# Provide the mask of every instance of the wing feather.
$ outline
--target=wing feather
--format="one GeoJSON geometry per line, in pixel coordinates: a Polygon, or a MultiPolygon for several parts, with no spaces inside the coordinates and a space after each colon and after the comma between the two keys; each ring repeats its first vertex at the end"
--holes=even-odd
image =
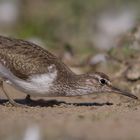
{"type": "Polygon", "coordinates": [[[0,62],[8,68],[9,68],[12,73],[18,77],[23,79],[27,79],[30,76],[34,74],[39,74],[48,73],[48,71],[47,67],[53,64],[57,67],[56,68],[60,74],[68,74],[69,72],[72,73],[70,69],[66,66],[60,60],[45,49],[40,47],[40,46],[34,44],[27,41],[25,41],[18,39],[13,39],[5,37],[0,36],[0,62]]]}

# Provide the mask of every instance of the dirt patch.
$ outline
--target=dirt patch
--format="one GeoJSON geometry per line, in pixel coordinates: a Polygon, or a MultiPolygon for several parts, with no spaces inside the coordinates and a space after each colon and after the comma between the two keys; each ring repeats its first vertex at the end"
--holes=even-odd
{"type": "Polygon", "coordinates": [[[140,139],[140,135],[139,131],[140,125],[140,102],[129,98],[113,94],[104,94],[80,97],[66,98],[42,98],[44,99],[33,98],[34,101],[30,102],[25,100],[24,101],[25,95],[20,93],[14,89],[6,85],[7,90],[12,97],[16,99],[17,102],[24,104],[28,106],[27,108],[21,108],[13,107],[8,104],[2,93],[1,94],[0,107],[1,111],[0,116],[1,123],[0,124],[0,139],[6,140],[8,139],[12,139],[16,140],[21,139],[26,140],[30,135],[33,131],[34,137],[39,137],[39,139],[62,140],[69,140],[78,139],[82,140],[89,139],[87,140],[100,139],[105,139],[109,140],[116,139],[140,139]]]}

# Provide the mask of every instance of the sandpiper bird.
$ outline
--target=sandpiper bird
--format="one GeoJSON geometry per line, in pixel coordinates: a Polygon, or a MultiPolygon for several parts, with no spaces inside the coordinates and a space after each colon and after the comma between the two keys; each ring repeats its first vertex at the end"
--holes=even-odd
{"type": "Polygon", "coordinates": [[[10,103],[15,106],[20,105],[14,101],[7,93],[4,88],[3,84],[4,80],[7,84],[9,84],[21,91],[28,94],[28,98],[30,95],[41,96],[74,96],[83,95],[102,92],[111,92],[118,93],[135,99],[139,99],[136,96],[128,92],[119,89],[112,86],[112,84],[107,75],[103,73],[98,72],[94,73],[90,73],[79,75],[77,75],[73,72],[60,60],[55,56],[49,52],[45,49],[39,46],[29,42],[18,39],[14,39],[6,37],[0,36],[0,68],[1,86],[10,103]]]}

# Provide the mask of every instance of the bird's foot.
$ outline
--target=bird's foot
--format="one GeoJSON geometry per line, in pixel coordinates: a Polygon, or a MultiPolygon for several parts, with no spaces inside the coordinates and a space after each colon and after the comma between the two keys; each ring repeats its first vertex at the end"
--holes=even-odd
{"type": "Polygon", "coordinates": [[[26,101],[28,102],[32,102],[34,100],[32,100],[30,95],[27,95],[25,98],[26,101]]]}

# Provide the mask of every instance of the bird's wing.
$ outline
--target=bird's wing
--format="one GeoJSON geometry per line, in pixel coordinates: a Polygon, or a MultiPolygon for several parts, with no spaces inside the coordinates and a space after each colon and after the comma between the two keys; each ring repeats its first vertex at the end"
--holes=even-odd
{"type": "Polygon", "coordinates": [[[36,74],[41,74],[48,73],[48,67],[54,64],[58,72],[63,73],[67,73],[68,70],[70,72],[69,68],[68,68],[57,58],[46,50],[40,47],[39,46],[29,42],[17,39],[11,39],[3,37],[0,37],[0,62],[8,68],[9,68],[12,73],[16,76],[23,79],[28,79],[31,75],[36,74]]]}

